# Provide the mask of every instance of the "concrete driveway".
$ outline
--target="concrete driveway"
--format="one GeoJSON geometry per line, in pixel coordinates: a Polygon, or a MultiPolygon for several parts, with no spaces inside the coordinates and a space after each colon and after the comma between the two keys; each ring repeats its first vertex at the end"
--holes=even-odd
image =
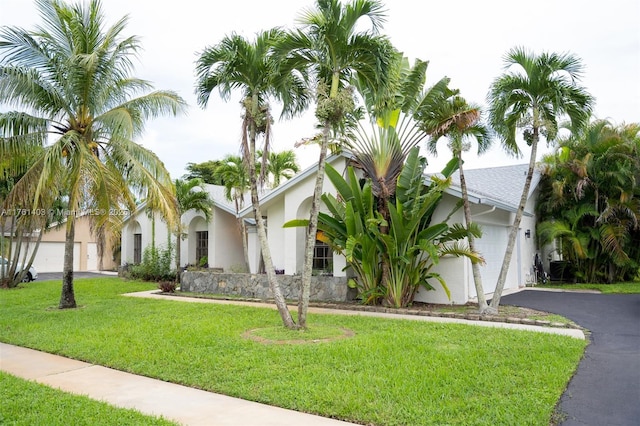
{"type": "MultiPolygon", "coordinates": [[[[109,276],[117,276],[117,273],[113,272],[103,271],[98,272],[76,271],[74,274],[74,278],[93,278],[109,276]]],[[[62,280],[62,272],[44,272],[38,274],[38,277],[36,281],[57,280],[62,280]]]]}
{"type": "Polygon", "coordinates": [[[504,296],[501,303],[505,305],[515,305],[560,314],[572,320],[591,331],[590,343],[576,373],[561,398],[558,409],[566,418],[560,425],[567,426],[603,425],[612,426],[628,426],[640,424],[640,294],[620,295],[611,295],[531,290],[525,290],[518,293],[504,296]]]}

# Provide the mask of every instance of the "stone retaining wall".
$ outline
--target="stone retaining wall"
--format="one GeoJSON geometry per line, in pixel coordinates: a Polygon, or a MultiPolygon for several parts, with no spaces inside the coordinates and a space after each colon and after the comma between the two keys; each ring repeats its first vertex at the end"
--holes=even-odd
{"type": "MultiPolygon", "coordinates": [[[[206,293],[230,295],[262,299],[272,299],[273,295],[269,287],[266,274],[226,273],[220,273],[205,271],[185,271],[181,277],[181,291],[199,293],[206,293]]],[[[355,290],[347,288],[347,278],[343,277],[312,276],[311,283],[310,301],[339,302],[353,300],[356,294],[355,290]]],[[[278,281],[285,299],[297,299],[301,276],[278,275],[278,281]]]]}

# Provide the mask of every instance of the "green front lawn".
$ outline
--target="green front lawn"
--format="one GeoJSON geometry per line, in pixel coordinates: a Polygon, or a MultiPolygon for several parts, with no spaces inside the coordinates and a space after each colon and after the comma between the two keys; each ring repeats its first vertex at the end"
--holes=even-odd
{"type": "Polygon", "coordinates": [[[93,400],[83,396],[75,395],[51,388],[47,386],[18,378],[0,371],[0,390],[2,388],[0,406],[0,425],[27,426],[39,425],[56,426],[67,426],[71,424],[75,426],[88,426],[156,425],[168,426],[176,424],[163,419],[144,415],[134,410],[114,407],[106,403],[93,400]]]}
{"type": "Polygon", "coordinates": [[[320,343],[266,344],[244,337],[247,330],[280,325],[276,310],[239,306],[128,298],[119,294],[154,288],[147,283],[126,282],[116,278],[76,280],[76,297],[80,305],[78,309],[61,311],[55,308],[60,290],[60,282],[34,282],[15,290],[0,291],[0,341],[38,349],[118,369],[259,402],[364,424],[387,425],[431,425],[435,424],[468,425],[548,425],[556,403],[577,366],[586,345],[586,341],[555,335],[460,325],[351,316],[309,315],[311,328],[345,328],[354,332],[354,336],[320,343]]]}
{"type": "Polygon", "coordinates": [[[629,282],[625,283],[601,284],[577,283],[579,284],[557,283],[551,283],[539,286],[543,288],[555,288],[567,290],[594,290],[599,291],[604,294],[625,294],[640,293],[640,282],[629,282]]]}

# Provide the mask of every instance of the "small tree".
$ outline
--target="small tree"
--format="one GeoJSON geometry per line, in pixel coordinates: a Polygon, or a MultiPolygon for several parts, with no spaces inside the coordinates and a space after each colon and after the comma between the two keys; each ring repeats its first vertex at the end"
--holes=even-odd
{"type": "Polygon", "coordinates": [[[175,247],[176,251],[175,257],[176,261],[176,282],[180,282],[181,254],[181,240],[185,238],[184,227],[181,220],[182,215],[191,210],[201,213],[205,216],[205,221],[210,222],[212,215],[212,209],[214,204],[200,179],[193,179],[186,181],[179,179],[175,179],[175,186],[177,205],[177,215],[178,219],[176,228],[174,233],[176,236],[176,243],[175,247]]]}
{"type": "MultiPolygon", "coordinates": [[[[458,159],[460,184],[462,194],[464,217],[468,228],[473,222],[464,171],[462,153],[471,149],[471,141],[476,140],[478,149],[477,150],[478,156],[487,151],[491,144],[490,132],[487,126],[480,122],[481,112],[479,107],[467,103],[465,99],[460,96],[454,96],[432,111],[430,118],[424,117],[422,124],[432,135],[427,145],[430,153],[437,154],[437,143],[440,138],[448,137],[448,147],[452,151],[454,158],[458,159]]],[[[480,262],[472,262],[472,270],[478,302],[478,309],[481,314],[485,313],[488,309],[480,268],[480,262]]],[[[475,238],[471,232],[468,238],[469,249],[475,253],[475,238]]]]}
{"type": "Polygon", "coordinates": [[[245,267],[246,272],[250,271],[248,248],[247,233],[244,218],[239,216],[239,212],[244,205],[244,200],[245,194],[249,188],[249,180],[246,167],[242,158],[238,156],[227,155],[220,163],[216,171],[217,175],[221,177],[225,188],[225,196],[229,201],[233,201],[236,213],[238,227],[241,234],[245,267]]]}

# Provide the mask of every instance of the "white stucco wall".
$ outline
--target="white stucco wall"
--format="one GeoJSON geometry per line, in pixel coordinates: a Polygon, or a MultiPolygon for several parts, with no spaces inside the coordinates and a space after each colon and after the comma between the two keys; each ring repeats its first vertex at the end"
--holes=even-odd
{"type": "MultiPolygon", "coordinates": [[[[438,264],[433,267],[433,272],[438,273],[444,280],[451,294],[450,300],[441,285],[436,279],[431,279],[431,284],[435,289],[427,291],[422,286],[416,295],[415,300],[422,302],[444,304],[465,304],[468,300],[467,270],[464,259],[459,258],[452,256],[447,256],[439,260],[438,264]]],[[[433,216],[431,224],[433,225],[443,222],[451,212],[458,200],[451,195],[445,194],[439,204],[433,216]]],[[[463,212],[461,208],[451,216],[450,223],[464,223],[463,212]]]]}
{"type": "Polygon", "coordinates": [[[234,216],[220,209],[214,209],[213,219],[209,224],[209,266],[222,268],[227,271],[244,263],[244,259],[240,229],[234,216]]]}
{"type": "MultiPolygon", "coordinates": [[[[189,264],[195,262],[196,245],[195,232],[207,230],[209,247],[209,266],[214,267],[221,267],[226,270],[243,262],[243,252],[239,229],[234,216],[218,207],[213,209],[211,221],[207,224],[202,214],[189,211],[182,216],[181,221],[184,226],[184,231],[191,237],[181,241],[181,265],[189,264]]],[[[123,230],[121,241],[122,247],[122,263],[133,263],[134,252],[133,233],[140,233],[142,240],[142,250],[151,245],[152,235],[152,222],[145,212],[141,211],[134,214],[127,222],[123,230]]],[[[157,247],[166,247],[168,240],[169,231],[165,222],[156,213],[155,230],[155,243],[157,247]]],[[[175,244],[175,236],[171,234],[171,244],[175,244]]]]}

